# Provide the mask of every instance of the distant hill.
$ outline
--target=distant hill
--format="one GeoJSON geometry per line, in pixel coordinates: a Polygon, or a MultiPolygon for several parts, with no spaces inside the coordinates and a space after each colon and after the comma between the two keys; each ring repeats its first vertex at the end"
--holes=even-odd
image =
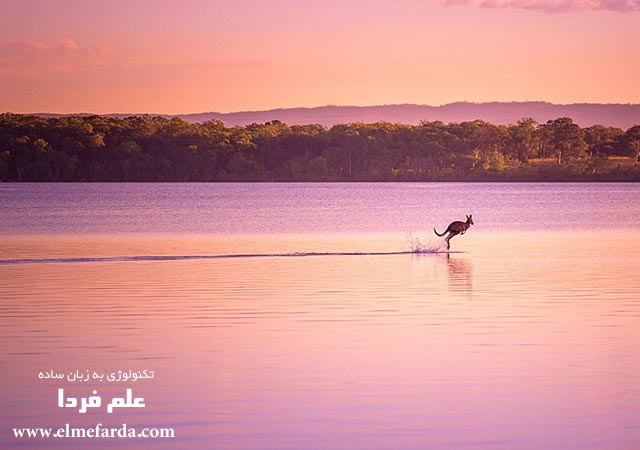
{"type": "Polygon", "coordinates": [[[585,127],[597,124],[619,127],[625,129],[640,123],[640,104],[582,104],[560,105],[543,102],[507,102],[475,103],[459,102],[440,106],[416,105],[410,104],[360,107],[352,106],[327,106],[311,108],[297,108],[227,113],[205,113],[180,115],[185,121],[200,122],[212,119],[219,119],[228,126],[245,125],[252,123],[261,123],[276,119],[290,125],[318,123],[329,127],[338,123],[362,122],[369,123],[383,121],[395,123],[418,124],[421,120],[434,121],[439,120],[446,123],[468,121],[479,119],[495,124],[512,124],[525,117],[531,117],[541,123],[560,117],[571,117],[580,126],[585,127]]]}
{"type": "MultiPolygon", "coordinates": [[[[438,106],[407,104],[375,106],[325,106],[309,108],[293,108],[225,113],[210,112],[175,115],[161,115],[165,117],[179,117],[191,122],[202,122],[213,119],[221,120],[227,126],[245,125],[253,123],[262,123],[273,120],[279,120],[290,125],[313,124],[321,124],[329,127],[339,123],[361,122],[368,123],[383,121],[395,123],[416,124],[423,120],[432,121],[440,120],[445,123],[469,121],[479,119],[495,124],[512,124],[523,118],[530,117],[541,123],[560,117],[571,117],[579,126],[586,127],[597,124],[625,129],[640,123],[640,104],[593,104],[589,103],[562,105],[543,102],[501,102],[479,103],[459,102],[438,106]]],[[[129,114],[108,114],[115,117],[125,117],[129,114]]],[[[54,114],[38,114],[44,116],[58,116],[54,114]]]]}

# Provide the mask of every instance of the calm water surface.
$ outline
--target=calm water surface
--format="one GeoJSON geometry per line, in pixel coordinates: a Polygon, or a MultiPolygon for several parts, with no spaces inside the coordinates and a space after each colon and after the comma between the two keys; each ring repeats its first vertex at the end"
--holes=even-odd
{"type": "Polygon", "coordinates": [[[0,338],[2,448],[92,448],[349,449],[640,449],[640,222],[640,184],[0,184],[0,338]],[[67,423],[76,426],[174,427],[176,438],[162,440],[14,439],[12,427],[60,427],[67,423]],[[80,399],[95,389],[106,399],[130,388],[145,398],[146,408],[108,413],[103,409],[82,413],[56,405],[58,387],[80,399]],[[155,379],[101,384],[37,379],[41,371],[86,371],[155,370],[155,379]],[[472,213],[476,225],[451,241],[453,253],[416,253],[412,250],[442,250],[442,241],[431,232],[472,213]]]}

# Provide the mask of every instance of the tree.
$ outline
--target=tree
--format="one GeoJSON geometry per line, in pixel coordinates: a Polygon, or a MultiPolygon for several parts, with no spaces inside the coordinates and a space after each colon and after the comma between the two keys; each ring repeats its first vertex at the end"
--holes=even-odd
{"type": "Polygon", "coordinates": [[[620,144],[622,148],[627,152],[625,153],[634,159],[634,167],[637,167],[638,161],[640,158],[640,125],[636,125],[636,126],[629,128],[620,139],[620,144]]]}
{"type": "Polygon", "coordinates": [[[508,128],[509,140],[508,147],[511,155],[520,161],[525,162],[532,156],[535,150],[536,138],[536,129],[538,122],[531,118],[526,118],[518,121],[516,125],[513,125],[508,128]]]}
{"type": "Polygon", "coordinates": [[[0,181],[4,181],[8,179],[9,177],[9,169],[10,151],[6,150],[8,151],[0,151],[0,181]]]}
{"type": "Polygon", "coordinates": [[[501,153],[496,150],[491,150],[493,151],[488,152],[483,155],[482,164],[483,169],[489,171],[494,171],[499,173],[503,171],[505,166],[505,161],[504,157],[501,153]]]}
{"type": "Polygon", "coordinates": [[[544,126],[547,131],[550,138],[550,142],[557,155],[558,160],[558,164],[562,164],[566,158],[579,158],[584,155],[587,148],[584,138],[584,131],[568,117],[563,117],[553,120],[549,120],[544,126]]]}
{"type": "Polygon", "coordinates": [[[611,155],[615,153],[615,146],[617,141],[625,132],[619,128],[607,127],[600,125],[594,125],[585,129],[584,128],[585,136],[585,143],[587,144],[589,156],[593,158],[593,154],[611,155]]]}
{"type": "Polygon", "coordinates": [[[136,181],[345,180],[385,181],[390,180],[467,180],[498,179],[557,180],[582,179],[585,174],[597,174],[599,179],[606,179],[609,174],[617,180],[625,179],[640,181],[640,171],[620,168],[614,174],[606,160],[608,155],[630,155],[637,161],[640,156],[640,124],[625,131],[596,125],[583,130],[568,118],[559,118],[538,126],[532,119],[523,119],[510,126],[495,125],[479,120],[459,123],[423,122],[416,126],[384,122],[339,124],[328,129],[317,124],[289,126],[279,121],[228,128],[220,121],[212,120],[202,124],[145,115],[120,118],[98,116],[49,118],[6,113],[0,115],[0,179],[14,181],[136,181]],[[547,165],[522,164],[539,153],[543,158],[551,154],[564,165],[552,168],[547,165]]]}

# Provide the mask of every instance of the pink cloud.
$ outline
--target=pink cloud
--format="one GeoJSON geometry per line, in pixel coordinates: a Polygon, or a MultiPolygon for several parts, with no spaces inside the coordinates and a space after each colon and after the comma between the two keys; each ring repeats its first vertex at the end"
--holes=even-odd
{"type": "Polygon", "coordinates": [[[73,39],[64,38],[52,45],[36,41],[0,40],[0,72],[24,75],[32,75],[46,73],[68,73],[95,67],[104,67],[108,65],[110,52],[109,47],[79,47],[73,39]]]}
{"type": "Polygon", "coordinates": [[[63,38],[58,41],[59,45],[65,48],[76,50],[80,49],[79,48],[75,41],[71,39],[67,38],[63,38]]]}
{"type": "Polygon", "coordinates": [[[266,60],[255,58],[231,58],[227,57],[188,59],[172,58],[152,59],[137,57],[124,57],[115,53],[108,47],[81,47],[71,38],[61,38],[53,45],[31,40],[0,40],[0,74],[29,75],[68,74],[95,68],[109,68],[115,70],[142,71],[148,69],[158,70],[175,68],[182,69],[196,69],[204,71],[214,70],[219,71],[238,70],[263,67],[269,64],[266,60]]]}
{"type": "Polygon", "coordinates": [[[640,11],[640,0],[441,0],[441,4],[449,6],[452,5],[470,5],[487,8],[505,8],[524,9],[540,11],[548,13],[557,13],[590,10],[602,10],[623,12],[640,11]]]}

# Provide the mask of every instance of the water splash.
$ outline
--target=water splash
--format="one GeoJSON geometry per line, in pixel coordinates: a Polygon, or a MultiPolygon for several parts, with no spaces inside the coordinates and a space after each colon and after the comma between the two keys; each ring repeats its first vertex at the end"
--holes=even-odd
{"type": "Polygon", "coordinates": [[[441,239],[434,240],[430,240],[425,244],[422,243],[418,237],[414,237],[409,233],[408,239],[412,254],[413,253],[435,253],[446,252],[447,250],[446,242],[441,239]]]}

